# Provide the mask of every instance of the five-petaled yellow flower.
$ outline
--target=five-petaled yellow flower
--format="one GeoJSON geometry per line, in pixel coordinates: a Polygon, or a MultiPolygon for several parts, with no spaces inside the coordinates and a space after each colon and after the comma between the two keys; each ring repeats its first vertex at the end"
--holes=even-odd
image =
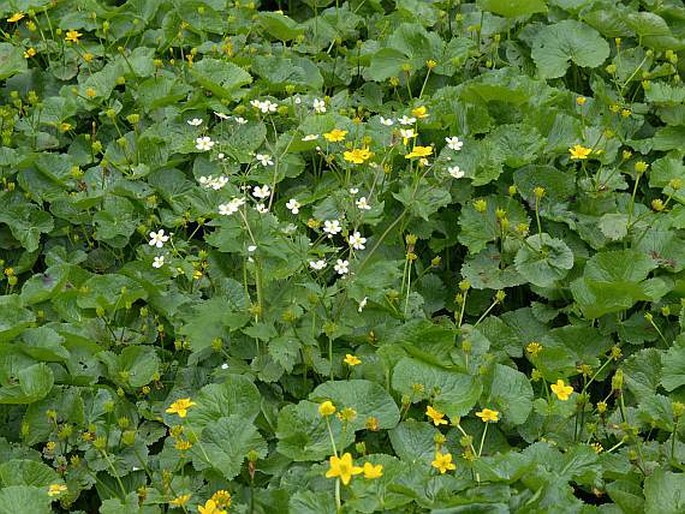
{"type": "Polygon", "coordinates": [[[431,406],[427,406],[426,412],[425,414],[431,419],[435,426],[446,425],[449,423],[444,419],[445,415],[444,413],[439,411],[435,409],[431,406]]]}
{"type": "Polygon", "coordinates": [[[444,454],[440,452],[436,452],[435,457],[431,464],[435,468],[442,474],[449,470],[456,470],[456,465],[452,461],[452,456],[449,452],[444,454]]]}
{"type": "Polygon", "coordinates": [[[373,479],[380,478],[383,474],[383,467],[381,464],[375,465],[369,462],[365,462],[363,466],[363,470],[364,478],[369,479],[373,479]]]}
{"type": "Polygon", "coordinates": [[[422,118],[426,118],[428,116],[427,112],[427,108],[424,106],[420,106],[413,109],[412,108],[411,114],[417,118],[422,119],[422,118]]]}
{"type": "Polygon", "coordinates": [[[67,491],[68,489],[66,485],[62,484],[51,484],[48,488],[48,496],[52,497],[57,496],[67,491]]]}
{"type": "Polygon", "coordinates": [[[356,356],[348,353],[343,360],[344,363],[351,367],[357,366],[358,365],[362,363],[362,360],[356,356]]]}
{"type": "Polygon", "coordinates": [[[331,400],[327,400],[319,405],[318,410],[319,414],[323,417],[328,417],[336,412],[336,408],[331,400]]]}
{"type": "Polygon", "coordinates": [[[335,128],[329,132],[323,133],[324,139],[329,142],[340,142],[344,141],[346,135],[347,135],[348,131],[339,129],[335,128]]]}
{"type": "Polygon", "coordinates": [[[551,385],[550,387],[552,391],[557,397],[560,400],[564,401],[568,400],[570,396],[574,390],[572,386],[566,386],[564,381],[562,379],[558,379],[556,383],[551,385]]]}
{"type": "Polygon", "coordinates": [[[23,53],[24,58],[28,59],[35,56],[37,53],[37,52],[34,47],[30,47],[23,53]]]}
{"type": "Polygon", "coordinates": [[[420,157],[420,158],[430,156],[434,149],[430,146],[420,146],[416,145],[410,153],[405,155],[406,160],[411,158],[420,157]]]}
{"type": "Polygon", "coordinates": [[[10,23],[15,23],[19,21],[25,17],[25,14],[20,11],[15,13],[5,20],[10,23]]]}
{"type": "Polygon", "coordinates": [[[585,147],[579,144],[577,144],[572,147],[568,149],[572,160],[582,160],[587,159],[588,155],[592,152],[591,148],[585,147]]]}
{"type": "Polygon", "coordinates": [[[179,417],[184,418],[186,417],[188,409],[197,404],[189,398],[182,398],[184,399],[179,399],[172,403],[169,408],[166,409],[166,413],[173,414],[178,414],[179,417]]]}
{"type": "Polygon", "coordinates": [[[346,161],[351,162],[355,164],[363,164],[367,160],[371,158],[373,154],[369,150],[368,148],[363,148],[361,149],[354,149],[344,152],[343,156],[346,161]]]}
{"type": "Polygon", "coordinates": [[[499,412],[495,410],[484,408],[482,411],[476,412],[476,416],[482,419],[483,422],[498,422],[499,418],[499,412]]]}
{"type": "Polygon", "coordinates": [[[330,467],[325,476],[329,478],[339,477],[343,484],[344,485],[348,485],[353,475],[357,475],[363,472],[363,468],[358,466],[353,465],[352,457],[350,453],[345,453],[340,458],[334,455],[330,457],[330,467]]]}
{"type": "Polygon", "coordinates": [[[76,30],[70,30],[66,32],[65,41],[76,43],[78,43],[79,39],[83,34],[79,32],[76,30]]]}
{"type": "Polygon", "coordinates": [[[198,506],[198,510],[200,514],[226,514],[226,511],[220,508],[214,500],[208,499],[203,506],[198,506]]]}
{"type": "Polygon", "coordinates": [[[213,494],[211,498],[219,507],[223,507],[227,508],[231,506],[232,500],[231,494],[225,490],[218,490],[213,494]]]}
{"type": "Polygon", "coordinates": [[[190,500],[192,495],[190,494],[183,494],[185,495],[180,495],[173,499],[174,500],[169,501],[169,504],[177,507],[181,507],[186,505],[189,501],[190,500]]]}

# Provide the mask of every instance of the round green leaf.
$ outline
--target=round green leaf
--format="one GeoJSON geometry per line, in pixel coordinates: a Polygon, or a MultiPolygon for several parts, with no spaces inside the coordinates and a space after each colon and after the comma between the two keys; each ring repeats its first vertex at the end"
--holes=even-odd
{"type": "Polygon", "coordinates": [[[572,252],[562,240],[551,237],[545,233],[532,235],[525,240],[527,244],[521,247],[515,256],[515,266],[517,271],[530,282],[541,287],[548,287],[566,276],[569,270],[573,267],[574,257],[572,252]]]}

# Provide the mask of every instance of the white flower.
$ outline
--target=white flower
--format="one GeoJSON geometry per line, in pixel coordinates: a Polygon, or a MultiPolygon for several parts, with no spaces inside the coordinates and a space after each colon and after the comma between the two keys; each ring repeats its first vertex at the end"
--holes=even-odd
{"type": "Polygon", "coordinates": [[[324,220],[324,226],[323,231],[331,237],[336,234],[342,231],[342,228],[339,221],[336,219],[334,220],[324,220]]]}
{"type": "Polygon", "coordinates": [[[223,120],[227,120],[230,119],[230,116],[226,114],[220,112],[214,111],[214,114],[219,118],[223,120]]]}
{"type": "Polygon", "coordinates": [[[198,179],[201,185],[206,188],[211,188],[215,190],[219,190],[223,188],[229,181],[228,177],[224,176],[214,177],[211,175],[209,176],[202,176],[198,179]]]}
{"type": "Polygon", "coordinates": [[[306,135],[302,138],[300,139],[304,142],[307,142],[316,140],[320,137],[319,136],[318,134],[310,134],[306,135]]]}
{"type": "Polygon", "coordinates": [[[309,264],[312,269],[319,271],[324,269],[327,265],[326,261],[321,259],[320,260],[314,261],[310,261],[309,264]]]}
{"type": "Polygon", "coordinates": [[[334,270],[340,275],[345,275],[350,272],[349,271],[349,261],[347,260],[337,259],[336,263],[334,266],[334,270]]]}
{"type": "Polygon", "coordinates": [[[239,116],[234,118],[235,122],[239,124],[240,125],[244,125],[248,123],[248,121],[244,118],[239,116]]]}
{"type": "Polygon", "coordinates": [[[282,229],[282,233],[288,235],[292,234],[297,230],[297,226],[294,223],[290,223],[283,228],[282,229]]]}
{"type": "Polygon", "coordinates": [[[250,245],[247,247],[247,251],[251,253],[255,251],[257,248],[257,246],[255,245],[250,245]]]}
{"type": "Polygon", "coordinates": [[[217,154],[217,158],[220,160],[223,160],[225,158],[225,154],[223,152],[219,152],[221,153],[217,154]]]}
{"type": "Polygon", "coordinates": [[[458,179],[459,179],[465,176],[465,172],[461,170],[459,166],[455,166],[451,167],[448,167],[448,172],[453,178],[458,179]]]}
{"type": "Polygon", "coordinates": [[[349,237],[349,243],[352,248],[356,250],[365,250],[365,245],[367,238],[361,236],[360,231],[356,231],[351,235],[349,237]]]}
{"type": "Polygon", "coordinates": [[[269,209],[268,208],[264,203],[258,203],[255,207],[255,208],[259,213],[263,214],[267,213],[269,209]]]}
{"type": "Polygon", "coordinates": [[[359,303],[358,306],[358,312],[360,312],[361,313],[366,306],[367,305],[368,297],[365,296],[359,303]]]}
{"type": "Polygon", "coordinates": [[[458,137],[454,136],[452,137],[446,137],[445,140],[449,149],[456,151],[458,151],[462,149],[464,143],[458,137]]]}
{"type": "Polygon", "coordinates": [[[161,256],[155,256],[153,260],[152,267],[158,269],[162,267],[165,263],[165,258],[162,254],[161,256]]]}
{"type": "Polygon", "coordinates": [[[419,160],[419,164],[422,166],[428,166],[429,162],[430,161],[426,158],[420,158],[419,160]]]}
{"type": "Polygon", "coordinates": [[[263,199],[267,198],[271,195],[271,191],[268,185],[263,185],[265,186],[254,186],[252,190],[252,195],[257,198],[259,199],[263,199]]]}
{"type": "Polygon", "coordinates": [[[169,236],[165,234],[164,228],[156,232],[150,232],[149,234],[150,240],[148,244],[151,246],[155,246],[158,248],[162,248],[164,244],[169,240],[169,236]]]}
{"type": "Polygon", "coordinates": [[[326,105],[324,100],[318,99],[314,99],[313,102],[313,107],[316,113],[321,114],[325,113],[326,111],[326,105]]]}
{"type": "Polygon", "coordinates": [[[278,105],[274,103],[269,100],[262,101],[256,100],[252,100],[250,103],[252,106],[258,109],[263,113],[266,114],[270,112],[276,112],[278,105]]]}
{"type": "Polygon", "coordinates": [[[301,205],[295,198],[291,198],[286,204],[286,208],[290,210],[292,214],[298,214],[300,209],[301,205]]]}
{"type": "Polygon", "coordinates": [[[264,167],[271,166],[275,163],[274,162],[269,154],[256,154],[256,158],[264,167]]]}
{"type": "Polygon", "coordinates": [[[297,95],[294,99],[294,103],[297,105],[300,105],[302,101],[300,97],[298,96],[297,95]]]}
{"type": "Polygon", "coordinates": [[[372,208],[371,207],[368,202],[366,197],[360,197],[355,203],[358,209],[363,210],[369,210],[372,208]]]}
{"type": "Polygon", "coordinates": [[[229,364],[228,363],[224,363],[220,366],[222,370],[225,370],[229,368],[229,364]]]}
{"type": "Polygon", "coordinates": [[[192,126],[200,126],[203,122],[203,120],[198,118],[192,118],[194,119],[187,120],[187,123],[192,126]]]}
{"type": "Polygon", "coordinates": [[[412,117],[408,117],[404,114],[402,117],[398,119],[398,122],[402,125],[412,125],[412,124],[416,123],[416,118],[412,117]]]}
{"type": "Polygon", "coordinates": [[[388,126],[392,126],[394,123],[395,122],[391,119],[387,119],[382,116],[380,116],[380,123],[383,125],[388,126]]]}
{"type": "Polygon", "coordinates": [[[408,129],[401,129],[399,130],[400,134],[401,137],[406,140],[407,139],[413,138],[417,136],[417,134],[412,127],[408,129]]]}
{"type": "Polygon", "coordinates": [[[349,193],[353,196],[355,196],[359,191],[359,189],[355,187],[353,187],[349,189],[349,193]]]}
{"type": "Polygon", "coordinates": [[[220,215],[224,215],[228,216],[233,214],[238,211],[241,206],[245,204],[245,199],[241,197],[235,197],[227,203],[219,205],[218,209],[220,215]]]}
{"type": "Polygon", "coordinates": [[[209,136],[204,136],[196,138],[196,143],[195,148],[201,151],[207,151],[211,150],[215,143],[214,143],[209,136]]]}

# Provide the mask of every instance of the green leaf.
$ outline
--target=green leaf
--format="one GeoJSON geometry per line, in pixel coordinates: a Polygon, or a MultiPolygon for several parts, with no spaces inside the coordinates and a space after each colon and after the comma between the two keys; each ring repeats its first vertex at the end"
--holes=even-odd
{"type": "Polygon", "coordinates": [[[671,347],[667,352],[662,354],[661,359],[662,368],[661,385],[668,391],[672,391],[685,384],[685,347],[681,345],[671,347]]]}
{"type": "Polygon", "coordinates": [[[435,437],[439,431],[430,424],[411,419],[409,419],[400,423],[399,425],[389,432],[390,439],[393,449],[398,457],[404,461],[414,464],[419,463],[427,464],[434,459],[435,451],[435,437]]]}
{"type": "Polygon", "coordinates": [[[51,514],[53,511],[50,506],[52,500],[47,494],[47,488],[41,488],[30,486],[14,485],[0,489],[0,514],[16,514],[20,512],[26,512],[27,506],[30,506],[31,514],[51,514]]]}
{"type": "Polygon", "coordinates": [[[609,496],[621,510],[624,514],[642,514],[645,512],[644,507],[645,500],[640,485],[634,481],[626,480],[617,480],[606,485],[606,489],[609,496]]]}
{"type": "Polygon", "coordinates": [[[547,8],[545,0],[477,0],[477,5],[483,9],[508,18],[531,15],[532,14],[546,12],[547,8]]]}
{"type": "Polygon", "coordinates": [[[47,487],[51,484],[59,482],[59,478],[54,469],[39,461],[14,459],[0,464],[0,481],[3,487],[12,486],[24,486],[47,487]]]}
{"type": "Polygon", "coordinates": [[[191,450],[194,468],[199,471],[209,468],[218,470],[226,481],[230,481],[238,475],[246,456],[251,452],[255,452],[258,457],[266,457],[267,445],[253,424],[245,421],[244,416],[240,414],[220,418],[207,424],[202,432],[199,444],[193,446],[191,450]]]}
{"type": "Polygon", "coordinates": [[[515,258],[516,271],[533,284],[543,287],[549,287],[565,277],[573,266],[574,257],[572,252],[563,240],[552,238],[546,232],[528,237],[525,244],[518,251],[515,258]]]}
{"type": "Polygon", "coordinates": [[[541,27],[534,36],[531,55],[536,64],[541,77],[547,79],[562,77],[566,73],[570,61],[579,66],[592,68],[600,66],[609,56],[610,49],[608,44],[596,30],[583,23],[573,20],[565,20],[556,24],[541,27]]]}
{"type": "Polygon", "coordinates": [[[256,418],[260,410],[260,393],[256,386],[246,376],[233,374],[228,374],[222,383],[205,385],[192,400],[197,404],[188,411],[188,423],[200,428],[212,422],[235,415],[241,416],[243,420],[252,421],[256,418]]]}
{"type": "Polygon", "coordinates": [[[20,46],[7,43],[0,43],[0,80],[5,80],[12,76],[27,71],[27,59],[24,58],[22,50],[20,46]]]}
{"type": "Polygon", "coordinates": [[[602,232],[607,238],[615,241],[619,241],[627,235],[628,229],[627,229],[629,221],[627,215],[619,213],[607,213],[602,216],[599,221],[599,227],[602,232]]]}
{"type": "Polygon", "coordinates": [[[281,13],[271,12],[259,12],[256,17],[255,21],[264,31],[278,40],[283,41],[290,41],[297,38],[300,35],[304,33],[304,29],[295,21],[291,18],[281,13]]]}
{"type": "Polygon", "coordinates": [[[678,474],[667,471],[662,468],[656,468],[652,474],[645,479],[644,487],[645,503],[645,508],[644,512],[647,514],[678,514],[685,511],[685,498],[683,498],[682,493],[685,489],[685,474],[679,473],[678,474]]]}
{"type": "Polygon", "coordinates": [[[354,380],[327,382],[320,385],[310,394],[309,400],[319,403],[330,399],[336,407],[341,410],[347,407],[354,409],[357,413],[356,418],[347,424],[349,430],[359,430],[364,429],[369,418],[375,418],[380,429],[390,429],[396,426],[400,418],[399,410],[395,402],[385,389],[376,383],[365,380],[354,380]]]}
{"type": "Polygon", "coordinates": [[[433,398],[433,406],[451,418],[455,418],[466,415],[475,405],[482,390],[481,384],[472,377],[455,369],[447,369],[434,366],[415,359],[405,357],[398,362],[393,371],[392,384],[394,390],[411,398],[413,403],[421,402],[431,397],[433,398]],[[417,394],[417,388],[422,391],[417,394]]]}
{"type": "Polygon", "coordinates": [[[47,396],[52,388],[54,381],[53,371],[44,363],[39,363],[16,369],[12,362],[10,354],[0,357],[0,375],[2,383],[7,383],[9,377],[13,377],[11,385],[6,385],[0,388],[0,404],[27,404],[35,402],[47,396]]]}
{"type": "Polygon", "coordinates": [[[136,345],[124,348],[119,355],[109,351],[101,352],[97,356],[107,368],[109,377],[116,384],[128,389],[137,389],[151,382],[155,376],[158,376],[161,362],[153,347],[136,345]]]}
{"type": "Polygon", "coordinates": [[[251,83],[252,79],[251,75],[243,69],[232,63],[209,58],[204,58],[193,66],[190,70],[191,75],[198,84],[211,92],[220,98],[232,99],[236,90],[243,86],[251,83]]]}
{"type": "Polygon", "coordinates": [[[487,203],[487,210],[482,213],[475,210],[473,202],[469,202],[463,209],[459,219],[460,232],[458,236],[459,242],[467,246],[471,254],[476,254],[483,250],[488,242],[496,240],[501,234],[501,230],[496,211],[500,209],[504,210],[511,226],[514,227],[521,223],[528,224],[529,220],[521,204],[514,200],[493,195],[483,198],[487,203]]]}
{"type": "Polygon", "coordinates": [[[0,342],[9,341],[19,334],[26,328],[30,326],[35,321],[35,317],[33,313],[24,307],[21,296],[16,295],[5,295],[0,297],[0,342]]]}
{"type": "Polygon", "coordinates": [[[485,405],[501,412],[503,421],[516,425],[523,424],[527,419],[532,409],[533,391],[528,377],[519,371],[496,363],[490,387],[485,405]]]}
{"type": "Polygon", "coordinates": [[[188,315],[182,317],[185,321],[179,331],[187,337],[192,350],[197,352],[210,347],[214,339],[227,337],[229,330],[234,330],[242,327],[250,320],[249,314],[235,311],[237,306],[228,299],[217,297],[198,304],[189,310],[188,315]]]}

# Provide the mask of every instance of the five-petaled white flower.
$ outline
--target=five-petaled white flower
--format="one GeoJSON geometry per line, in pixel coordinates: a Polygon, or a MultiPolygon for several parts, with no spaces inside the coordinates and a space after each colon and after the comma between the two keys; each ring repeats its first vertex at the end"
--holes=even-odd
{"type": "Polygon", "coordinates": [[[342,231],[342,228],[339,221],[336,219],[334,220],[324,220],[324,226],[323,231],[331,237],[336,234],[342,231]]]}
{"type": "Polygon", "coordinates": [[[320,259],[316,261],[310,261],[309,264],[312,269],[319,271],[324,269],[327,265],[326,261],[321,259],[320,259]]]}
{"type": "Polygon", "coordinates": [[[199,118],[192,118],[194,119],[187,120],[187,123],[192,126],[200,126],[203,122],[203,120],[199,118]]]}
{"type": "Polygon", "coordinates": [[[340,275],[345,275],[350,272],[349,271],[349,261],[347,260],[337,259],[336,263],[334,266],[334,270],[340,275]]]}
{"type": "Polygon", "coordinates": [[[456,136],[452,136],[454,137],[446,137],[445,140],[449,149],[456,151],[458,151],[462,149],[464,143],[456,136]]]}
{"type": "Polygon", "coordinates": [[[219,205],[218,210],[220,215],[230,216],[231,215],[238,211],[241,206],[245,204],[245,199],[241,197],[235,197],[227,203],[219,205]]]}
{"type": "Polygon", "coordinates": [[[207,176],[202,176],[198,179],[201,185],[206,188],[210,188],[215,190],[219,190],[223,188],[229,181],[228,177],[224,176],[215,177],[212,175],[207,176]]]}
{"type": "Polygon", "coordinates": [[[226,120],[230,119],[230,116],[224,113],[214,111],[214,114],[219,118],[222,120],[226,120]]]}
{"type": "Polygon", "coordinates": [[[269,210],[267,206],[263,203],[259,203],[255,206],[255,210],[260,213],[263,214],[267,213],[269,210]]]}
{"type": "Polygon", "coordinates": [[[359,190],[357,187],[353,187],[349,189],[349,192],[352,196],[356,196],[354,195],[358,194],[359,190]]]}
{"type": "Polygon", "coordinates": [[[266,114],[270,112],[276,112],[278,105],[274,103],[269,100],[262,101],[256,100],[252,100],[250,103],[252,106],[260,110],[262,113],[266,114]]]}
{"type": "Polygon", "coordinates": [[[252,195],[255,197],[259,199],[263,199],[267,198],[271,195],[271,191],[268,185],[263,185],[265,186],[254,186],[252,190],[252,195]]]}
{"type": "Polygon", "coordinates": [[[416,123],[416,118],[412,117],[408,117],[404,114],[402,117],[398,119],[398,122],[402,125],[412,125],[412,124],[416,123]]]}
{"type": "Polygon", "coordinates": [[[161,256],[155,256],[153,260],[152,267],[153,267],[157,269],[162,268],[165,263],[165,258],[162,254],[161,256]]]}
{"type": "Polygon", "coordinates": [[[349,236],[349,243],[352,248],[356,250],[365,250],[365,245],[367,238],[361,236],[360,231],[353,231],[355,232],[349,236]]]}
{"type": "Polygon", "coordinates": [[[169,240],[169,236],[165,234],[164,228],[159,230],[160,231],[154,232],[154,231],[149,233],[150,240],[148,244],[151,246],[155,246],[158,248],[162,248],[164,244],[169,240]]]}
{"type": "Polygon", "coordinates": [[[394,123],[395,122],[391,119],[387,119],[382,116],[380,116],[380,123],[385,126],[392,126],[394,123]]]}
{"type": "Polygon", "coordinates": [[[196,143],[195,148],[201,151],[207,151],[211,150],[215,143],[214,143],[209,136],[204,136],[196,138],[196,143]]]}
{"type": "Polygon", "coordinates": [[[371,207],[368,202],[366,197],[360,197],[355,203],[358,209],[363,210],[369,210],[372,208],[371,207]]]}
{"type": "Polygon", "coordinates": [[[238,116],[234,118],[234,121],[240,125],[244,125],[248,123],[248,122],[245,118],[238,116]]]}
{"type": "Polygon", "coordinates": [[[321,114],[325,113],[327,109],[326,110],[326,105],[324,100],[320,99],[314,99],[313,102],[313,106],[316,113],[321,114]]]}
{"type": "Polygon", "coordinates": [[[271,155],[267,154],[261,154],[257,153],[255,157],[264,167],[271,166],[275,163],[272,159],[271,155]]]}
{"type": "Polygon", "coordinates": [[[286,204],[286,208],[290,210],[292,214],[298,214],[300,209],[301,205],[295,198],[291,198],[286,204]]]}
{"type": "Polygon", "coordinates": [[[399,132],[405,143],[406,145],[407,140],[413,138],[417,136],[417,134],[413,128],[408,128],[410,129],[400,129],[399,132]]]}
{"type": "Polygon", "coordinates": [[[313,141],[318,139],[320,135],[316,134],[308,134],[301,138],[302,141],[305,142],[313,141]]]}
{"type": "Polygon", "coordinates": [[[465,172],[461,170],[459,166],[455,166],[451,167],[448,167],[448,172],[453,178],[458,179],[459,179],[465,176],[465,172]]]}

